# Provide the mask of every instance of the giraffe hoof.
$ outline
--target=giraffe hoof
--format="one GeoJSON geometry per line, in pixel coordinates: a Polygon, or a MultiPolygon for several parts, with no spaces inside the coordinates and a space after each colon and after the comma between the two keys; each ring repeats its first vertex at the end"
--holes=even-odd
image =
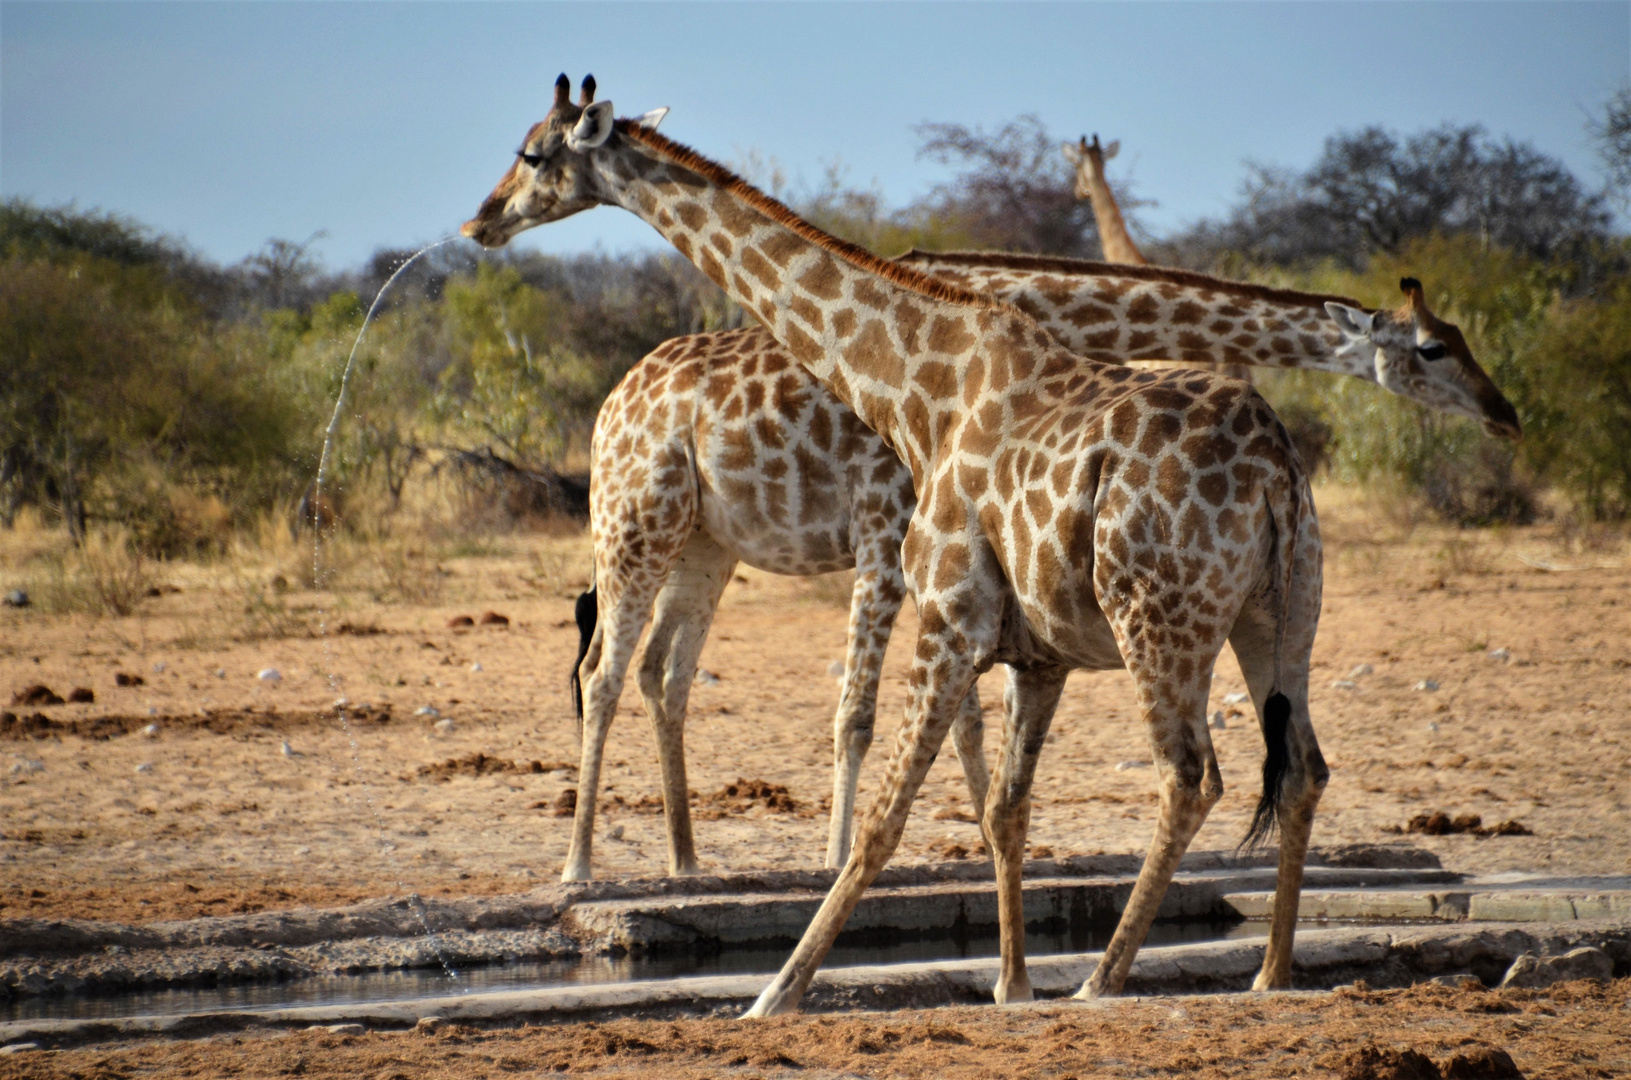
{"type": "Polygon", "coordinates": [[[568,865],[562,871],[560,880],[564,883],[583,882],[592,880],[592,873],[589,867],[568,865]]]}
{"type": "Polygon", "coordinates": [[[773,982],[760,996],[749,1010],[742,1015],[744,1019],[766,1018],[793,1012],[797,1009],[798,999],[788,994],[773,982]]]}
{"type": "Polygon", "coordinates": [[[1034,994],[1028,981],[1010,986],[998,985],[994,992],[994,1000],[997,1005],[1008,1005],[1034,1001],[1034,994]]]}

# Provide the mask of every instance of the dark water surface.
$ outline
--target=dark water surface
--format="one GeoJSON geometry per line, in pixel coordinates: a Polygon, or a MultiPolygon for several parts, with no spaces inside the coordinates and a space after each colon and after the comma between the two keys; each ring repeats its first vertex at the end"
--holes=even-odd
{"type": "MultiPolygon", "coordinates": [[[[221,1011],[269,1010],[283,1007],[374,1003],[476,992],[527,990],[575,984],[625,983],[692,976],[774,974],[792,953],[791,944],[760,948],[735,948],[705,955],[674,953],[639,956],[594,955],[566,960],[491,965],[461,969],[457,981],[438,968],[315,977],[290,982],[157,990],[105,996],[29,998],[0,1005],[0,1021],[108,1018],[221,1011]]],[[[922,940],[836,945],[823,966],[829,968],[998,956],[1000,943],[993,927],[990,932],[922,940]]],[[[1146,943],[1152,946],[1260,936],[1267,932],[1267,922],[1156,922],[1146,943]]],[[[1081,931],[1027,932],[1026,951],[1032,957],[1096,951],[1107,945],[1113,926],[1081,931]]],[[[1340,924],[1304,922],[1305,929],[1340,924]]]]}

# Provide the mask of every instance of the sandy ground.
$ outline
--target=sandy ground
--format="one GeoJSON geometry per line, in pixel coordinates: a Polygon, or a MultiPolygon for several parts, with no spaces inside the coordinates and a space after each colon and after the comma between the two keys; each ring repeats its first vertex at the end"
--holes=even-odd
{"type": "Polygon", "coordinates": [[[1488,1068],[1491,1051],[1501,1052],[1530,1080],[1624,1076],[1631,1070],[1631,979],[1609,984],[1571,983],[1543,991],[1474,991],[1425,986],[1385,993],[1354,989],[1323,994],[1184,998],[1108,1003],[1049,1002],[1017,1007],[956,1008],[877,1015],[793,1017],[750,1022],[728,1020],[630,1021],[493,1031],[450,1026],[433,1033],[301,1034],[225,1037],[199,1042],[17,1054],[0,1060],[0,1077],[366,1077],[385,1080],[430,1076],[451,1078],[559,1076],[834,1080],[857,1077],[930,1077],[940,1080],[996,1077],[1085,1078],[1104,1076],[1283,1077],[1314,1075],[1356,1080],[1389,1080],[1442,1075],[1468,1078],[1511,1076],[1488,1068]],[[1408,1052],[1426,1059],[1436,1071],[1424,1072],[1408,1052]]]}
{"type": "MultiPolygon", "coordinates": [[[[413,890],[436,895],[519,892],[560,872],[570,821],[553,809],[575,782],[576,738],[565,681],[576,643],[569,604],[589,565],[582,539],[507,538],[479,556],[441,558],[435,606],[377,602],[361,586],[332,595],[254,591],[280,567],[169,566],[167,592],[124,620],[0,609],[0,703],[32,684],[93,690],[94,704],[7,707],[16,718],[0,737],[0,918],[77,916],[133,921],[335,903],[413,890]],[[448,629],[450,617],[501,611],[510,625],[448,629]],[[341,692],[362,709],[343,727],[330,705],[341,692]],[[414,710],[429,704],[455,725],[443,735],[414,710]],[[59,733],[37,739],[24,730],[42,713],[59,733]],[[328,637],[298,632],[323,616],[328,637]],[[142,676],[142,686],[117,686],[116,673],[142,676]]],[[[1314,830],[1316,845],[1404,840],[1432,848],[1454,870],[1627,873],[1631,868],[1631,556],[1622,537],[1581,538],[1553,526],[1474,534],[1425,526],[1320,492],[1327,543],[1327,599],[1316,651],[1313,715],[1334,774],[1314,830]],[[1412,817],[1435,811],[1522,823],[1532,836],[1398,835],[1412,817]]],[[[1483,1045],[1508,1050],[1528,1077],[1599,1077],[1631,1072],[1631,984],[1486,994],[1422,987],[1402,992],[1169,1001],[1100,1008],[1068,1005],[783,1020],[752,1026],[725,1021],[650,1022],[352,1037],[312,1033],[0,1056],[0,1076],[483,1076],[576,1073],[662,1077],[1245,1075],[1401,1076],[1386,1056],[1413,1047],[1441,1064],[1483,1045]]],[[[827,667],[842,655],[846,587],[746,572],[729,588],[702,665],[719,679],[696,686],[688,738],[699,847],[709,869],[816,866],[824,846],[835,682],[827,667]],[[721,796],[739,778],[786,786],[794,806],[721,796]]],[[[1142,852],[1154,823],[1153,770],[1117,766],[1149,759],[1123,674],[1074,676],[1038,772],[1032,853],[1142,852]]],[[[632,684],[613,732],[596,855],[600,876],[658,876],[666,864],[652,740],[632,684]]],[[[1229,718],[1215,738],[1228,791],[1195,843],[1200,850],[1233,847],[1254,799],[1262,749],[1254,723],[1222,701],[1243,684],[1227,654],[1218,667],[1213,705],[1229,718]]],[[[932,771],[897,860],[939,860],[977,845],[958,766],[948,751],[932,771]]],[[[861,799],[874,791],[899,719],[914,618],[907,612],[897,633],[861,799]]],[[[1000,673],[982,683],[987,703],[1000,702],[1000,673]]]]}
{"type": "MultiPolygon", "coordinates": [[[[84,735],[0,738],[0,916],[82,916],[132,921],[349,900],[412,890],[428,894],[515,892],[559,874],[571,819],[555,815],[556,800],[575,786],[576,734],[565,683],[576,645],[569,600],[588,570],[584,540],[509,538],[483,556],[442,559],[447,584],[437,607],[377,603],[361,592],[288,594],[292,612],[354,632],[244,639],[251,629],[213,567],[170,566],[166,579],[182,590],[147,601],[138,617],[111,619],[0,609],[0,702],[31,684],[93,690],[95,703],[7,709],[78,726],[84,735]],[[448,629],[453,615],[506,614],[510,625],[448,629]],[[330,706],[339,692],[370,708],[343,727],[330,706]],[[443,735],[414,710],[429,704],[455,725],[443,735]],[[143,686],[117,687],[118,672],[141,675],[143,686]],[[255,678],[267,666],[284,675],[275,685],[255,678]]],[[[1617,537],[1583,548],[1552,526],[1471,534],[1388,520],[1326,489],[1327,595],[1316,650],[1312,711],[1333,776],[1314,829],[1316,845],[1387,841],[1414,816],[1435,811],[1522,823],[1533,836],[1409,836],[1460,871],[1631,872],[1631,554],[1617,537]]],[[[702,663],[719,681],[695,686],[687,738],[700,855],[708,869],[816,866],[824,849],[836,683],[827,668],[842,655],[847,591],[839,582],[784,579],[745,570],[728,590],[702,663]],[[739,778],[786,785],[795,809],[718,797],[739,778]]],[[[1117,766],[1150,758],[1122,673],[1073,676],[1037,774],[1032,853],[1142,852],[1154,825],[1154,770],[1117,766]]],[[[599,876],[659,876],[667,864],[652,738],[632,679],[611,735],[595,857],[599,876]]],[[[1229,849],[1240,837],[1256,794],[1263,744],[1252,719],[1222,701],[1244,683],[1227,652],[1217,668],[1213,705],[1229,718],[1215,739],[1228,791],[1195,842],[1196,849],[1229,849]]],[[[978,845],[959,768],[948,748],[932,771],[896,859],[938,859],[978,845]]],[[[898,725],[914,619],[909,609],[896,632],[880,706],[879,737],[862,776],[862,806],[874,791],[898,725]]],[[[982,680],[994,761],[1001,669],[982,680]]]]}

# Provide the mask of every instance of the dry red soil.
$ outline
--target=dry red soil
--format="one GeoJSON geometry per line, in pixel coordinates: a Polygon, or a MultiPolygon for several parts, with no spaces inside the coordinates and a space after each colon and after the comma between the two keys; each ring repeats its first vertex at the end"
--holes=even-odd
{"type": "MultiPolygon", "coordinates": [[[[588,571],[587,541],[512,539],[505,555],[442,560],[450,575],[437,607],[376,603],[353,591],[332,599],[294,590],[290,600],[356,632],[251,639],[221,567],[170,567],[170,591],[125,620],[0,609],[0,707],[17,716],[0,737],[0,917],[91,917],[132,921],[338,903],[413,890],[429,895],[518,892],[557,876],[571,823],[555,809],[574,786],[578,739],[565,684],[577,643],[569,599],[588,571]],[[94,703],[6,707],[11,695],[32,685],[94,691],[94,703]],[[343,727],[330,707],[338,692],[371,708],[343,727]],[[510,624],[449,629],[451,617],[503,612],[510,624]],[[414,710],[429,704],[455,725],[442,734],[414,710]],[[117,686],[119,672],[142,675],[142,686],[117,686]],[[267,666],[283,673],[275,684],[255,678],[267,666]]],[[[1315,654],[1312,713],[1333,776],[1315,825],[1315,845],[1388,842],[1422,813],[1520,822],[1531,835],[1408,835],[1456,870],[1631,874],[1631,554],[1620,537],[1579,538],[1551,525],[1475,534],[1386,519],[1327,488],[1319,493],[1327,544],[1326,602],[1315,654]]],[[[728,592],[701,665],[719,678],[694,687],[687,741],[700,853],[708,870],[817,866],[825,840],[836,685],[827,668],[843,655],[846,589],[744,571],[728,592]],[[726,788],[742,779],[786,787],[785,796],[736,798],[726,788]]],[[[947,1029],[980,1045],[986,1068],[1017,1075],[1099,1074],[1114,1055],[1222,1071],[1231,1056],[1278,1070],[1312,1068],[1339,1042],[1323,1026],[1340,1021],[1400,1043],[1410,1019],[1388,1002],[1409,1001],[1470,1038],[1572,1038],[1597,1046],[1608,1016],[1625,1017],[1620,997],[1582,997],[1549,1019],[1530,1011],[1484,1014],[1432,996],[1142,1007],[1133,1013],[958,1010],[912,1017],[787,1021],[785,1045],[812,1070],[878,1072],[867,1039],[889,1040],[887,1073],[952,1072],[968,1047],[925,1033],[947,1029]],[[1153,1037],[1126,1043],[1133,1014],[1153,1037]]],[[[1150,760],[1122,673],[1076,674],[1067,689],[1036,778],[1032,853],[1142,852],[1155,822],[1154,770],[1117,765],[1150,760]]],[[[625,1028],[609,1027],[342,1042],[310,1036],[277,1040],[243,1067],[272,1074],[271,1055],[306,1068],[390,1074],[390,1055],[443,1053],[449,1076],[506,1073],[505,1061],[590,1063],[584,1047],[625,1028]]],[[[610,738],[595,858],[599,876],[659,876],[667,863],[652,737],[632,677],[610,738]]],[[[1213,700],[1228,726],[1214,735],[1227,792],[1194,844],[1198,850],[1234,847],[1255,799],[1263,747],[1254,720],[1223,700],[1244,685],[1230,655],[1219,662],[1213,700]]],[[[943,752],[924,788],[896,860],[938,860],[978,845],[958,765],[943,752]]],[[[768,1075],[791,1067],[663,1048],[596,1057],[596,1066],[672,1075],[768,1075]]],[[[900,716],[915,620],[908,609],[900,620],[881,697],[877,743],[862,775],[862,806],[875,792],[900,716]]],[[[729,1046],[747,1028],[697,1023],[627,1027],[658,1048],[687,1037],[729,1046]]],[[[82,1075],[185,1074],[183,1064],[93,1066],[94,1053],[74,1054],[82,1075]]],[[[999,725],[999,670],[981,683],[991,729],[999,725]]],[[[212,1042],[199,1061],[226,1063],[234,1052],[212,1042]]]]}
{"type": "Polygon", "coordinates": [[[452,1026],[431,1034],[380,1031],[352,1037],[313,1032],[271,1036],[234,1036],[189,1043],[142,1044],[0,1058],[0,1077],[253,1077],[478,1078],[580,1076],[691,1080],[836,1080],[855,1077],[963,1078],[1240,1077],[1336,1076],[1348,1080],[1413,1080],[1426,1074],[1399,1060],[1412,1051],[1448,1077],[1481,1078],[1501,1075],[1478,1067],[1494,1051],[1503,1051],[1530,1080],[1624,1076],[1631,1068],[1631,979],[1610,984],[1568,983],[1545,991],[1465,991],[1428,985],[1399,991],[1342,990],[1324,994],[1176,998],[1106,1003],[1048,1002],[1016,1007],[965,1007],[887,1014],[793,1017],[765,1020],[619,1021],[491,1031],[452,1026]]]}

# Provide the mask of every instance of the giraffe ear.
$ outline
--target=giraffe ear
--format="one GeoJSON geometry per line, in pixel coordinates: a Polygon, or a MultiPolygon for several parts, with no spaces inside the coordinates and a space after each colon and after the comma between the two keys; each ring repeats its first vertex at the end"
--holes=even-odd
{"type": "Polygon", "coordinates": [[[1368,339],[1377,326],[1380,312],[1372,313],[1329,300],[1324,306],[1343,336],[1351,340],[1361,340],[1368,339]]]}
{"type": "Polygon", "coordinates": [[[1104,145],[1102,152],[1104,160],[1109,160],[1115,157],[1119,151],[1119,140],[1113,140],[1104,145]]]}
{"type": "MultiPolygon", "coordinates": [[[[1064,155],[1073,165],[1080,165],[1084,158],[1084,146],[1066,141],[1060,146],[1064,155]]],[[[1083,141],[1085,145],[1085,136],[1083,141]]]]}
{"type": "Polygon", "coordinates": [[[566,136],[565,141],[570,150],[580,153],[599,147],[608,140],[613,130],[614,111],[612,101],[604,100],[585,106],[577,123],[566,136]]]}
{"type": "Polygon", "coordinates": [[[670,110],[667,106],[649,111],[635,121],[640,127],[648,131],[655,131],[670,110]]]}

